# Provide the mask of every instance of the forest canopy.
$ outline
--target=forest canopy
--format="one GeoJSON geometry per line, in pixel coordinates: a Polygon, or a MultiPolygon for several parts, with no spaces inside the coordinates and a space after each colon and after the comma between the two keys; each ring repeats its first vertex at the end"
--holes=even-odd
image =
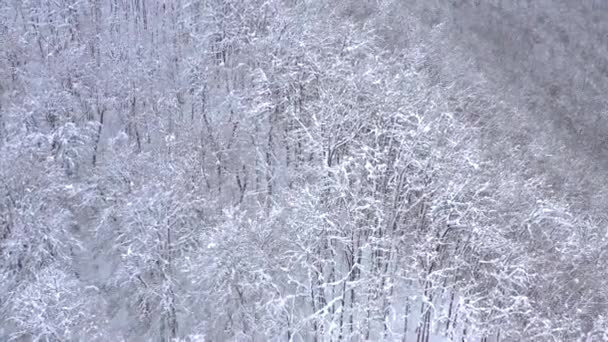
{"type": "Polygon", "coordinates": [[[605,112],[608,22],[604,2],[461,0],[88,0],[0,0],[0,341],[419,341],[608,341],[607,141],[608,123],[605,112]]]}

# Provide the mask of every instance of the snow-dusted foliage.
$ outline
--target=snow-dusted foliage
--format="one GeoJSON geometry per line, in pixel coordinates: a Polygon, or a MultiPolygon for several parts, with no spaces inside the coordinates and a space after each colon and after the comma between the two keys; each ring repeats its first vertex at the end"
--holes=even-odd
{"type": "MultiPolygon", "coordinates": [[[[267,0],[112,0],[0,1],[0,341],[419,341],[608,341],[608,241],[601,194],[585,196],[597,179],[572,177],[593,174],[568,170],[566,164],[550,164],[544,156],[555,154],[572,155],[573,166],[586,159],[573,153],[568,139],[561,140],[532,115],[545,102],[501,89],[507,77],[486,65],[491,62],[475,49],[490,46],[473,22],[473,13],[513,13],[509,6],[471,2],[267,0]]],[[[557,88],[549,87],[552,99],[564,102],[557,88]]],[[[506,49],[491,53],[509,56],[506,49]]]]}

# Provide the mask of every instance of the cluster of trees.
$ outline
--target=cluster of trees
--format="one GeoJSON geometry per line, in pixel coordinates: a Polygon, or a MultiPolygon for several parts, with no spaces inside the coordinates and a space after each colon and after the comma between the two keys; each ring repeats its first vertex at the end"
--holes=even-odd
{"type": "Polygon", "coordinates": [[[153,1],[143,0],[0,1],[0,339],[23,341],[117,340],[194,341],[325,341],[394,340],[426,342],[444,339],[452,341],[608,341],[608,244],[605,220],[555,184],[555,177],[536,156],[556,152],[545,140],[534,139],[528,111],[509,104],[510,98],[497,91],[491,77],[452,38],[459,22],[444,17],[469,5],[393,1],[235,0],[153,1]],[[511,129],[503,127],[511,120],[519,121],[511,129]]]}

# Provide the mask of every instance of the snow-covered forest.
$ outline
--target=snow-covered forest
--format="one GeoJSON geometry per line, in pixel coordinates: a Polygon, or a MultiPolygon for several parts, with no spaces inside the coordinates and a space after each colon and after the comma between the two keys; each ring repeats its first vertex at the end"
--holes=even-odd
{"type": "Polygon", "coordinates": [[[0,0],[0,341],[195,341],[400,341],[409,342],[608,341],[608,98],[608,3],[601,1],[527,0],[0,0]]]}

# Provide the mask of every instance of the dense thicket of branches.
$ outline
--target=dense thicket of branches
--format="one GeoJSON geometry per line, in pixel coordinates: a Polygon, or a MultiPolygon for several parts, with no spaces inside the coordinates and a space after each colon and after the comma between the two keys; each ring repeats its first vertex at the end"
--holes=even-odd
{"type": "Polygon", "coordinates": [[[591,21],[596,27],[586,30],[595,7],[560,1],[471,1],[161,0],[0,0],[0,339],[20,341],[267,341],[507,341],[608,341],[608,250],[604,194],[600,157],[605,154],[603,99],[605,65],[598,61],[605,47],[601,17],[591,21]]]}

